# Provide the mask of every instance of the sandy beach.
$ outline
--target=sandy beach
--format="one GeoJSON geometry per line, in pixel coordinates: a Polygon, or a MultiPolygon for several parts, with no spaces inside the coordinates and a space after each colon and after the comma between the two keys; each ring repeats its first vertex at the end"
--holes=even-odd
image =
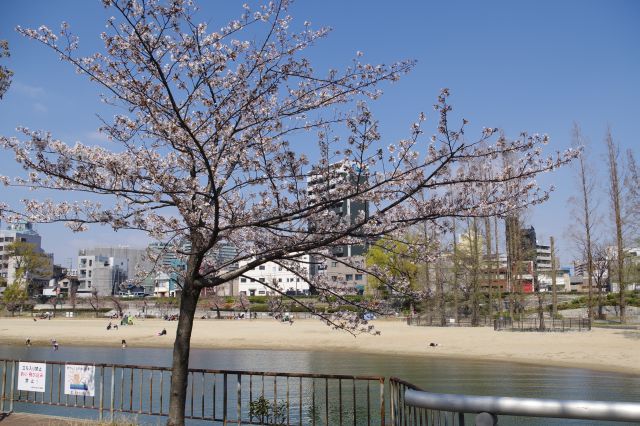
{"type": "MultiPolygon", "coordinates": [[[[316,320],[298,320],[292,325],[267,319],[255,320],[209,320],[195,320],[191,346],[199,348],[264,349],[364,352],[392,355],[397,354],[426,357],[445,357],[504,361],[587,368],[596,370],[624,372],[628,374],[640,374],[640,330],[594,329],[588,332],[546,333],[494,331],[490,328],[449,328],[408,326],[403,322],[391,320],[377,320],[373,322],[382,335],[360,335],[355,337],[345,332],[333,330],[316,320]],[[429,346],[431,342],[438,343],[437,347],[429,346]]],[[[0,344],[23,345],[29,336],[33,345],[49,345],[50,339],[55,338],[61,346],[72,345],[95,346],[119,346],[124,338],[130,347],[171,347],[178,322],[155,319],[139,319],[131,326],[122,326],[117,330],[106,330],[107,319],[79,319],[59,318],[34,322],[31,318],[1,318],[0,323],[0,344]],[[168,331],[166,336],[156,335],[163,327],[168,331]]]]}

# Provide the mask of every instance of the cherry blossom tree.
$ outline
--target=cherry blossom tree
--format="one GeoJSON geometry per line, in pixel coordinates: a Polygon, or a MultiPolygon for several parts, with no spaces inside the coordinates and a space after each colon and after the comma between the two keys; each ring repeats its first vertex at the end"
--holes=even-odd
{"type": "MultiPolygon", "coordinates": [[[[365,102],[380,98],[382,83],[396,81],[414,66],[413,60],[386,65],[365,64],[359,51],[350,65],[320,74],[303,52],[328,34],[327,28],[313,29],[310,23],[298,24],[288,15],[288,0],[279,0],[254,10],[245,9],[240,17],[215,30],[197,20],[198,12],[188,0],[102,0],[113,13],[102,36],[106,51],[86,56],[78,54],[78,40],[64,22],[58,34],[44,26],[37,29],[17,28],[22,34],[45,45],[104,90],[103,101],[125,108],[111,120],[104,119],[100,131],[110,138],[113,148],[64,143],[48,132],[21,128],[22,137],[0,137],[0,146],[12,152],[27,173],[19,178],[0,177],[6,185],[94,194],[85,201],[26,200],[21,208],[0,205],[6,220],[25,218],[38,222],[65,222],[73,231],[82,231],[92,224],[143,231],[163,243],[163,250],[175,250],[187,267],[181,269],[180,315],[174,343],[168,425],[184,425],[190,343],[196,306],[202,289],[218,287],[271,260],[309,282],[318,293],[318,298],[340,306],[348,303],[337,286],[322,275],[307,276],[299,253],[313,254],[316,263],[335,258],[335,247],[373,241],[419,223],[448,217],[504,214],[523,205],[545,201],[549,192],[536,187],[536,174],[554,169],[573,158],[572,152],[543,156],[541,147],[548,138],[524,133],[510,141],[494,128],[484,128],[475,140],[466,138],[467,120],[454,129],[450,124],[449,90],[444,89],[437,100],[434,135],[424,137],[426,116],[421,113],[403,140],[383,143],[378,124],[365,102]],[[347,199],[370,203],[369,213],[347,218],[333,208],[347,199]],[[483,171],[507,153],[515,159],[508,166],[490,174],[483,171]],[[223,245],[234,247],[234,258],[218,256],[223,245]],[[472,195],[480,191],[491,195],[481,200],[472,195]]],[[[355,333],[372,331],[356,312],[316,313],[326,324],[355,333]]],[[[408,282],[390,279],[393,291],[415,295],[408,282]]],[[[314,309],[292,295],[292,303],[314,309]]],[[[265,283],[275,294],[282,291],[270,283],[265,283]]]]}
{"type": "MultiPolygon", "coordinates": [[[[3,65],[0,65],[0,99],[2,99],[4,95],[10,86],[13,73],[11,70],[3,65]]],[[[10,53],[8,43],[6,40],[0,40],[0,58],[9,57],[10,53]]]]}

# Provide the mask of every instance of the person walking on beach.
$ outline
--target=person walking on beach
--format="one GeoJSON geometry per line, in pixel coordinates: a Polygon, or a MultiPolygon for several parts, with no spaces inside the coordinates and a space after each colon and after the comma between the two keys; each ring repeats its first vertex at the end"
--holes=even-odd
{"type": "Polygon", "coordinates": [[[52,348],[53,346],[54,351],[57,351],[59,349],[59,345],[56,339],[55,338],[51,340],[52,348]]]}
{"type": "Polygon", "coordinates": [[[122,339],[122,343],[121,344],[123,349],[125,349],[127,346],[126,340],[124,339],[122,339]]]}
{"type": "Polygon", "coordinates": [[[29,337],[26,340],[25,345],[28,347],[32,346],[31,345],[31,341],[29,337]]]}

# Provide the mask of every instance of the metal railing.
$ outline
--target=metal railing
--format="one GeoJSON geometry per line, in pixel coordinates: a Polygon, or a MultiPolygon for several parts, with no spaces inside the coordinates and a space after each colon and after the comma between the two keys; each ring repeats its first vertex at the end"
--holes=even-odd
{"type": "Polygon", "coordinates": [[[507,415],[524,417],[553,418],[606,421],[629,422],[640,422],[640,403],[628,403],[597,401],[562,400],[462,395],[431,393],[418,390],[409,385],[404,387],[404,393],[401,405],[403,412],[396,414],[396,418],[410,418],[409,422],[395,422],[394,425],[423,425],[442,424],[434,422],[430,423],[422,421],[424,414],[432,411],[456,413],[460,425],[464,425],[464,413],[476,413],[475,424],[484,426],[498,425],[498,415],[507,415]]]}
{"type": "Polygon", "coordinates": [[[421,391],[421,389],[414,385],[396,377],[389,378],[390,404],[390,411],[391,425],[396,426],[423,425],[427,426],[436,425],[459,426],[464,426],[465,413],[461,412],[455,412],[437,408],[425,408],[417,407],[408,403],[405,396],[408,391],[421,391]]]}
{"type": "MultiPolygon", "coordinates": [[[[185,417],[227,424],[267,424],[300,425],[385,424],[385,377],[239,371],[200,369],[189,369],[185,417]]],[[[65,393],[65,365],[70,364],[88,364],[51,361],[28,361],[46,364],[46,384],[44,392],[24,391],[17,390],[19,360],[0,360],[0,412],[13,411],[27,404],[41,406],[49,409],[42,414],[58,414],[54,410],[63,406],[65,415],[70,415],[69,408],[75,408],[79,416],[113,420],[116,415],[133,415],[140,419],[169,415],[169,402],[170,368],[161,367],[107,364],[91,364],[95,369],[94,383],[95,389],[94,396],[74,396],[65,393]]]]}
{"type": "Polygon", "coordinates": [[[460,317],[457,322],[452,318],[447,318],[443,325],[442,317],[429,315],[427,316],[410,316],[406,317],[407,325],[416,326],[452,327],[468,327],[491,326],[493,325],[492,317],[481,315],[474,324],[470,317],[460,317]]]}
{"type": "Polygon", "coordinates": [[[579,331],[591,331],[591,321],[587,318],[564,318],[560,319],[550,318],[545,318],[542,325],[542,327],[538,317],[533,318],[526,318],[519,320],[513,320],[510,318],[500,318],[494,320],[494,330],[498,331],[502,330],[517,331],[545,331],[556,332],[579,331]]]}

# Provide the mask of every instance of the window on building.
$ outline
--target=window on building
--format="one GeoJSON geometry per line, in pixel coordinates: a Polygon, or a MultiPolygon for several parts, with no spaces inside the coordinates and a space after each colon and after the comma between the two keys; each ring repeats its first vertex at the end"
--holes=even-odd
{"type": "Polygon", "coordinates": [[[337,276],[333,275],[335,276],[331,276],[331,280],[333,281],[337,281],[337,276]]]}
{"type": "Polygon", "coordinates": [[[278,282],[282,282],[282,278],[280,278],[279,277],[278,282]]]}
{"type": "Polygon", "coordinates": [[[257,268],[260,270],[265,270],[265,265],[261,265],[257,268]]]}
{"type": "Polygon", "coordinates": [[[336,267],[338,266],[338,262],[334,261],[332,261],[331,264],[332,267],[336,267]]]}
{"type": "Polygon", "coordinates": [[[353,280],[353,275],[351,274],[346,274],[345,279],[347,280],[345,281],[349,281],[353,280]]]}
{"type": "Polygon", "coordinates": [[[90,258],[89,262],[89,266],[92,266],[92,261],[90,258]]]}
{"type": "Polygon", "coordinates": [[[263,283],[265,282],[265,278],[264,277],[260,277],[258,280],[263,283]]]}
{"type": "Polygon", "coordinates": [[[90,282],[92,281],[87,281],[87,288],[91,288],[92,283],[90,282]]]}
{"type": "Polygon", "coordinates": [[[361,281],[363,279],[363,275],[361,274],[355,274],[355,280],[357,281],[361,281]]]}
{"type": "Polygon", "coordinates": [[[258,294],[261,295],[265,295],[266,292],[264,290],[260,290],[259,292],[258,290],[258,294]]]}
{"type": "Polygon", "coordinates": [[[241,277],[240,282],[244,283],[248,281],[247,280],[246,278],[242,278],[241,277]]]}

